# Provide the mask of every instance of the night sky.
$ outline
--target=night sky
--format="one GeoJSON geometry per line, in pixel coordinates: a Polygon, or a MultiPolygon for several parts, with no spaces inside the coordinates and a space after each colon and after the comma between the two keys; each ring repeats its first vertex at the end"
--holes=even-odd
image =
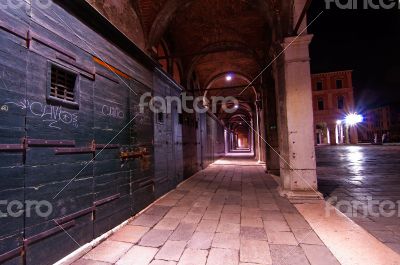
{"type": "Polygon", "coordinates": [[[325,0],[314,0],[310,8],[308,16],[309,22],[324,10],[320,17],[310,26],[309,32],[315,35],[310,47],[311,65],[312,73],[341,70],[353,70],[353,83],[358,111],[370,107],[400,102],[400,9],[384,10],[343,10],[337,9],[325,10],[325,0]]]}

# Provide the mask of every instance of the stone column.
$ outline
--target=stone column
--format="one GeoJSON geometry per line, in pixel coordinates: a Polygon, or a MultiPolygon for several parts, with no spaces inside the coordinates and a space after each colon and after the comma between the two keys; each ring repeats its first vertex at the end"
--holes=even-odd
{"type": "Polygon", "coordinates": [[[260,146],[260,163],[264,164],[265,162],[266,164],[266,142],[265,144],[266,138],[265,117],[263,109],[264,109],[264,107],[261,103],[259,109],[259,120],[260,136],[261,134],[260,141],[261,145],[260,146]]]}
{"type": "Polygon", "coordinates": [[[256,138],[257,146],[256,151],[257,149],[256,158],[258,159],[258,163],[262,162],[261,161],[261,136],[260,125],[259,120],[260,122],[259,115],[259,108],[256,101],[255,105],[255,109],[256,123],[256,138]]]}
{"type": "Polygon", "coordinates": [[[224,129],[224,150],[225,156],[228,152],[229,148],[229,140],[228,133],[227,129],[224,129]]]}
{"type": "MultiPolygon", "coordinates": [[[[338,132],[337,128],[337,124],[328,124],[329,134],[330,145],[335,145],[337,144],[336,141],[337,136],[338,132]]],[[[339,141],[340,143],[340,138],[339,141]]],[[[339,134],[340,136],[340,133],[339,134]]]]}
{"type": "Polygon", "coordinates": [[[312,94],[308,47],[312,39],[312,35],[302,35],[297,37],[291,37],[285,38],[282,47],[288,47],[283,54],[279,61],[277,69],[278,73],[279,113],[280,134],[279,137],[280,154],[282,158],[280,162],[281,184],[279,190],[281,195],[294,199],[306,199],[322,198],[317,189],[316,160],[315,155],[312,98],[312,94]]]}
{"type": "Polygon", "coordinates": [[[267,173],[272,174],[279,176],[280,174],[279,142],[278,131],[277,110],[277,106],[276,102],[277,100],[275,90],[275,84],[274,83],[266,85],[265,90],[267,95],[264,99],[264,114],[265,118],[266,138],[267,143],[266,148],[266,153],[267,173]]]}
{"type": "Polygon", "coordinates": [[[356,126],[351,126],[350,129],[350,143],[353,144],[358,144],[358,132],[356,126]]]}

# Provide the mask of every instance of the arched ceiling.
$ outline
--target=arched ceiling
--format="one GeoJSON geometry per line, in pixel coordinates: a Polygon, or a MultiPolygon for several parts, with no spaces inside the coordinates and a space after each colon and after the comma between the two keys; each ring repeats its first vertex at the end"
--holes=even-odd
{"type": "MultiPolygon", "coordinates": [[[[144,36],[145,51],[154,56],[154,49],[163,41],[167,44],[170,54],[163,58],[157,59],[177,60],[182,67],[182,85],[190,90],[189,84],[193,84],[191,77],[196,76],[196,87],[200,87],[200,94],[204,93],[205,89],[209,89],[207,96],[215,95],[224,96],[237,96],[240,100],[240,107],[237,112],[248,112],[247,116],[251,116],[252,108],[256,99],[257,81],[243,93],[240,93],[260,72],[268,62],[270,49],[283,36],[287,36],[291,32],[293,5],[293,0],[152,0],[114,0],[128,7],[140,20],[140,25],[135,20],[137,31],[144,36]],[[228,83],[222,76],[227,73],[233,73],[244,78],[235,78],[228,83]],[[214,88],[223,88],[221,91],[214,88]]],[[[98,3],[105,3],[111,0],[88,0],[98,3]]],[[[234,115],[230,114],[221,118],[229,120],[234,115]]],[[[125,15],[121,20],[127,19],[125,15]]],[[[110,12],[105,9],[104,13],[110,12]]]]}
{"type": "Polygon", "coordinates": [[[131,0],[86,0],[109,20],[122,32],[140,48],[145,49],[146,44],[145,37],[145,33],[142,28],[141,19],[138,15],[137,10],[133,4],[131,0]]]}
{"type": "MultiPolygon", "coordinates": [[[[250,77],[255,77],[268,58],[271,45],[278,37],[290,33],[291,18],[293,9],[293,0],[158,0],[112,0],[117,6],[105,8],[103,13],[107,13],[120,6],[125,6],[135,17],[139,17],[140,22],[135,21],[136,32],[131,33],[135,35],[140,30],[140,35],[144,36],[145,50],[151,54],[163,38],[168,43],[168,47],[171,51],[171,58],[178,58],[183,68],[183,86],[191,83],[189,79],[194,72],[198,78],[200,88],[216,75],[224,71],[236,71],[241,72],[250,77]]],[[[88,0],[99,6],[105,6],[111,0],[88,0]]],[[[114,19],[128,21],[130,17],[119,12],[121,16],[114,19]]]]}
{"type": "Polygon", "coordinates": [[[187,68],[196,72],[201,87],[205,86],[208,81],[221,72],[232,71],[244,72],[247,76],[253,76],[260,70],[260,62],[267,56],[267,52],[272,40],[272,34],[270,30],[269,20],[266,15],[261,13],[259,8],[251,1],[229,0],[194,0],[190,5],[176,13],[169,26],[166,34],[177,55],[181,58],[183,65],[187,68]]]}
{"type": "MultiPolygon", "coordinates": [[[[243,117],[250,122],[255,114],[255,102],[259,99],[261,83],[259,79],[253,81],[270,61],[271,52],[279,46],[283,38],[292,34],[294,10],[294,1],[298,4],[306,0],[87,0],[95,7],[144,51],[166,66],[163,68],[173,76],[177,76],[175,72],[179,71],[179,80],[185,89],[207,97],[218,96],[233,96],[239,100],[238,109],[233,113],[226,113],[220,106],[215,114],[226,124],[240,124],[243,117]],[[158,53],[157,48],[162,42],[165,47],[167,54],[158,53]],[[225,80],[227,74],[232,74],[232,80],[225,80]]],[[[271,76],[267,70],[264,76],[271,76]]],[[[268,79],[262,82],[268,84],[268,79]]]]}

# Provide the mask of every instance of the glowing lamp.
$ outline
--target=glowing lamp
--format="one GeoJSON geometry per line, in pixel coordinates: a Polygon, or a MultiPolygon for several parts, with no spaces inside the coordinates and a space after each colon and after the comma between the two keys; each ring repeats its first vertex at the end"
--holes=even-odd
{"type": "Polygon", "coordinates": [[[346,124],[352,126],[357,124],[363,121],[363,116],[355,113],[351,114],[350,114],[345,117],[345,120],[346,124]]]}

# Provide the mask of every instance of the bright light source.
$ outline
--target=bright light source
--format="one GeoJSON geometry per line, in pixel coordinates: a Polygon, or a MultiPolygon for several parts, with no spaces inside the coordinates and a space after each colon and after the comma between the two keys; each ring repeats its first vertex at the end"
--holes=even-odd
{"type": "Polygon", "coordinates": [[[239,105],[238,105],[233,106],[237,109],[238,107],[239,109],[239,105]]]}
{"type": "Polygon", "coordinates": [[[233,75],[229,74],[227,75],[226,76],[226,81],[231,81],[232,80],[232,76],[233,75]]]}
{"type": "Polygon", "coordinates": [[[361,122],[363,121],[363,116],[355,113],[351,114],[350,114],[345,117],[345,120],[346,124],[351,126],[361,122]]]}
{"type": "Polygon", "coordinates": [[[339,125],[342,124],[342,120],[338,120],[335,122],[339,125]]]}

